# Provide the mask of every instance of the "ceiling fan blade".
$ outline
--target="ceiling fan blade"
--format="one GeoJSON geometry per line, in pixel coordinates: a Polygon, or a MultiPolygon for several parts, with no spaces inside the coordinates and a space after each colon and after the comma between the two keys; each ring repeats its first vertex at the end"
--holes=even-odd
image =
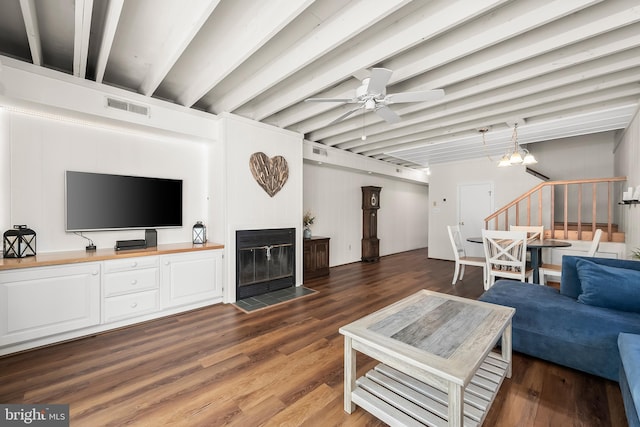
{"type": "Polygon", "coordinates": [[[373,68],[371,72],[369,83],[367,87],[367,94],[382,94],[386,93],[386,86],[391,77],[392,71],[384,68],[373,68]]]}
{"type": "Polygon", "coordinates": [[[396,123],[400,121],[400,117],[393,111],[388,107],[386,106],[381,106],[378,108],[376,108],[375,112],[388,123],[396,123]]]}
{"type": "Polygon", "coordinates": [[[305,98],[305,102],[335,102],[352,103],[358,101],[351,98],[307,98],[306,100],[305,98]]]}
{"type": "Polygon", "coordinates": [[[386,96],[383,102],[387,104],[415,102],[434,101],[440,99],[445,96],[444,90],[440,89],[433,90],[421,91],[409,92],[405,92],[390,94],[386,96]]]}
{"type": "Polygon", "coordinates": [[[337,123],[345,119],[352,114],[361,109],[365,106],[363,105],[361,105],[343,114],[336,119],[329,123],[328,125],[332,125],[337,123]]]}

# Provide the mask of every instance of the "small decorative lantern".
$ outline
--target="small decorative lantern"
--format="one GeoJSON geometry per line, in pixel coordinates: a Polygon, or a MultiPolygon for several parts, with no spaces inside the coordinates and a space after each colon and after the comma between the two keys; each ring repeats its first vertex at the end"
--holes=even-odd
{"type": "Polygon", "coordinates": [[[21,258],[36,255],[36,232],[24,225],[14,225],[14,228],[6,231],[3,236],[3,256],[6,258],[21,258]]]}
{"type": "Polygon", "coordinates": [[[202,222],[201,221],[197,221],[197,222],[193,227],[193,243],[196,244],[202,244],[206,243],[206,228],[202,222]]]}

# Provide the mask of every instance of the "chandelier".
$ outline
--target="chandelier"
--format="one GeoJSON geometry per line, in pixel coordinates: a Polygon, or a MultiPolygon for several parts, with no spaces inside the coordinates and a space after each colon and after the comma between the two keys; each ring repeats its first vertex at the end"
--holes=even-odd
{"type": "Polygon", "coordinates": [[[499,162],[498,165],[500,167],[522,164],[528,165],[537,163],[537,161],[533,155],[526,149],[519,146],[518,141],[517,128],[518,124],[514,122],[514,128],[512,136],[513,148],[504,155],[499,162]]]}

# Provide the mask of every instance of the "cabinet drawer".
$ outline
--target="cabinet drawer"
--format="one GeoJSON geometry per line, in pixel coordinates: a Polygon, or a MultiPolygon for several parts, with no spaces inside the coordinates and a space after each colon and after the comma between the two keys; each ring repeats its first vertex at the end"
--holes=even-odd
{"type": "Polygon", "coordinates": [[[105,299],[105,322],[109,322],[122,319],[134,317],[159,310],[159,290],[152,290],[137,293],[111,297],[105,299]]]}
{"type": "Polygon", "coordinates": [[[120,272],[116,273],[105,274],[104,278],[105,292],[106,297],[122,294],[154,289],[159,287],[159,268],[148,268],[146,269],[120,272]]]}
{"type": "Polygon", "coordinates": [[[105,261],[104,266],[104,272],[108,274],[109,273],[142,269],[158,267],[159,263],[157,256],[146,256],[144,257],[138,257],[119,260],[113,260],[105,261]]]}

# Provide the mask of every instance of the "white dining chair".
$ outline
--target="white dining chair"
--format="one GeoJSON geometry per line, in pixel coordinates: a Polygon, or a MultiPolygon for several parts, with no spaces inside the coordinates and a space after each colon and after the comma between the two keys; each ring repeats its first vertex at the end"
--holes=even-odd
{"type": "Polygon", "coordinates": [[[533,275],[533,270],[526,267],[527,243],[527,232],[521,231],[482,230],[483,243],[487,265],[485,289],[489,289],[495,282],[496,277],[519,280],[523,282],[527,280],[531,282],[533,275]]]}
{"type": "MultiPolygon", "coordinates": [[[[542,263],[538,269],[539,273],[540,283],[542,285],[546,285],[546,276],[561,278],[561,272],[562,266],[557,264],[546,264],[542,263]]],[[[597,251],[600,241],[602,233],[602,229],[597,229],[594,233],[593,238],[588,251],[586,255],[588,257],[593,257],[597,251]]]]}
{"type": "Polygon", "coordinates": [[[486,259],[482,257],[471,257],[467,256],[464,247],[463,240],[461,234],[460,227],[456,225],[452,226],[447,226],[449,236],[454,253],[455,263],[455,268],[452,283],[453,286],[458,280],[463,280],[466,265],[482,267],[483,271],[483,284],[486,283],[486,259]]]}
{"type": "Polygon", "coordinates": [[[510,231],[526,231],[528,240],[544,240],[544,226],[524,226],[510,225],[510,231]]]}

